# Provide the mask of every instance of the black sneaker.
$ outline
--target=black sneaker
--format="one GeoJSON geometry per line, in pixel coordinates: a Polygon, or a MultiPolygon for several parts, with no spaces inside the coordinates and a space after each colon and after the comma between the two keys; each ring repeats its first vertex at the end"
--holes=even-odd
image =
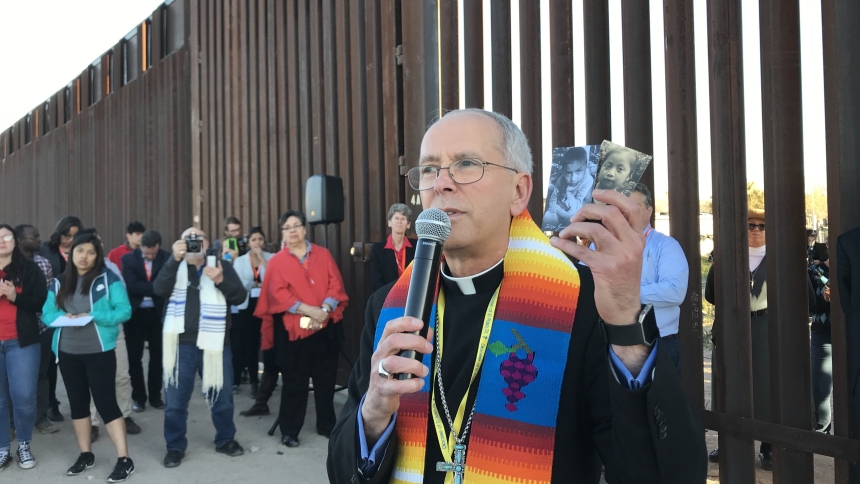
{"type": "Polygon", "coordinates": [[[241,411],[239,415],[246,416],[266,416],[270,414],[270,411],[268,405],[264,403],[255,403],[252,407],[247,410],[241,411]]]}
{"type": "Polygon", "coordinates": [[[216,451],[227,455],[233,457],[240,456],[244,454],[244,450],[242,446],[234,440],[232,440],[220,447],[216,447],[216,451]]]}
{"type": "Polygon", "coordinates": [[[168,450],[168,451],[163,461],[164,468],[173,468],[178,467],[181,463],[185,455],[183,452],[176,450],[168,450]]]}
{"type": "Polygon", "coordinates": [[[57,433],[60,429],[56,426],[46,417],[42,417],[35,422],[35,428],[39,433],[44,434],[50,434],[57,433]]]}
{"type": "Polygon", "coordinates": [[[23,469],[31,469],[36,466],[36,461],[31,451],[29,443],[19,443],[17,451],[19,466],[23,469]]]}
{"type": "Polygon", "coordinates": [[[152,408],[159,409],[164,409],[165,405],[163,401],[161,400],[156,400],[154,401],[150,401],[150,405],[152,408]]]}
{"type": "Polygon", "coordinates": [[[94,465],[94,454],[90,452],[85,452],[80,454],[77,460],[74,465],[67,470],[67,476],[76,476],[82,474],[86,470],[92,468],[94,465]]]}
{"type": "Polygon", "coordinates": [[[4,455],[0,456],[0,471],[1,471],[8,467],[12,464],[13,460],[13,459],[10,452],[6,452],[4,455]]]}
{"type": "Polygon", "coordinates": [[[717,463],[719,462],[719,455],[718,448],[716,448],[709,454],[708,459],[710,462],[717,463]]]}
{"type": "Polygon", "coordinates": [[[126,430],[127,434],[132,435],[141,434],[141,427],[130,417],[125,417],[124,419],[126,426],[126,430]]]}
{"type": "Polygon", "coordinates": [[[299,440],[296,438],[292,436],[288,435],[283,435],[282,438],[282,444],[290,448],[294,448],[299,446],[300,444],[299,440]]]}
{"type": "Polygon", "coordinates": [[[146,403],[144,402],[134,402],[132,408],[132,409],[135,413],[139,413],[144,412],[146,407],[146,403]]]}
{"type": "Polygon", "coordinates": [[[118,458],[117,462],[112,472],[108,477],[107,482],[112,483],[125,482],[135,470],[133,462],[129,457],[122,457],[118,458]]]}
{"type": "Polygon", "coordinates": [[[53,422],[60,422],[64,421],[64,417],[60,412],[58,406],[55,405],[49,408],[47,415],[48,419],[53,422]]]}

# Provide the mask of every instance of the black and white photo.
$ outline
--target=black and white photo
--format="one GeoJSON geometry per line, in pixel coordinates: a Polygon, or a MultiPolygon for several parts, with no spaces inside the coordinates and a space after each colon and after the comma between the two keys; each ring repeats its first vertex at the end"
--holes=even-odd
{"type": "Polygon", "coordinates": [[[583,205],[591,202],[591,193],[597,169],[600,145],[589,145],[581,147],[554,147],[552,167],[546,196],[545,209],[542,226],[542,230],[549,232],[559,232],[568,226],[572,217],[583,205]]]}
{"type": "Polygon", "coordinates": [[[608,141],[604,141],[600,146],[599,163],[597,173],[597,179],[593,189],[615,190],[629,197],[654,157],[608,141]]]}

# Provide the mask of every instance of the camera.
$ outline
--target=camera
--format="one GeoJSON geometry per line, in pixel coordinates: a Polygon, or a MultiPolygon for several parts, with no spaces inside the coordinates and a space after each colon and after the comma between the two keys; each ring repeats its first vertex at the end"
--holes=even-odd
{"type": "Polygon", "coordinates": [[[189,253],[197,253],[201,252],[202,246],[202,242],[203,238],[198,236],[197,234],[192,234],[187,236],[186,236],[184,240],[186,244],[186,251],[189,253]]]}
{"type": "Polygon", "coordinates": [[[242,255],[243,255],[249,251],[248,243],[248,239],[247,237],[243,237],[238,239],[237,243],[238,247],[238,252],[242,255]]]}

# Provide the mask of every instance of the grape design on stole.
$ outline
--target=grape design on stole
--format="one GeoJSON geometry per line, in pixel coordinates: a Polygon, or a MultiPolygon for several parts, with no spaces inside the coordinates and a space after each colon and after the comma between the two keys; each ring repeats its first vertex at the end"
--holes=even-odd
{"type": "Polygon", "coordinates": [[[499,369],[501,375],[508,386],[501,390],[507,400],[505,407],[510,413],[518,410],[516,403],[526,398],[523,389],[537,378],[538,370],[534,365],[535,354],[515,329],[511,329],[517,340],[517,344],[508,348],[503,342],[497,341],[489,345],[490,350],[496,357],[508,352],[508,358],[501,362],[499,369]],[[520,357],[518,351],[522,349],[526,356],[520,357]]]}

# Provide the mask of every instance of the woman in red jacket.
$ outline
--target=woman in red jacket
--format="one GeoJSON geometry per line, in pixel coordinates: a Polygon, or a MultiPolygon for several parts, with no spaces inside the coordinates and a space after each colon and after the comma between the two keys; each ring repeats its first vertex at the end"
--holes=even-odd
{"type": "Polygon", "coordinates": [[[343,330],[339,324],[348,301],[339,269],[328,250],[306,240],[306,218],[302,212],[291,210],[284,213],[279,220],[283,236],[283,249],[269,261],[255,315],[263,320],[263,349],[275,347],[277,351],[277,360],[282,372],[283,382],[279,422],[284,446],[295,447],[299,445],[298,435],[303,425],[307,406],[309,378],[313,378],[317,421],[317,433],[329,437],[336,421],[333,400],[340,344],[343,339],[343,330]]]}

